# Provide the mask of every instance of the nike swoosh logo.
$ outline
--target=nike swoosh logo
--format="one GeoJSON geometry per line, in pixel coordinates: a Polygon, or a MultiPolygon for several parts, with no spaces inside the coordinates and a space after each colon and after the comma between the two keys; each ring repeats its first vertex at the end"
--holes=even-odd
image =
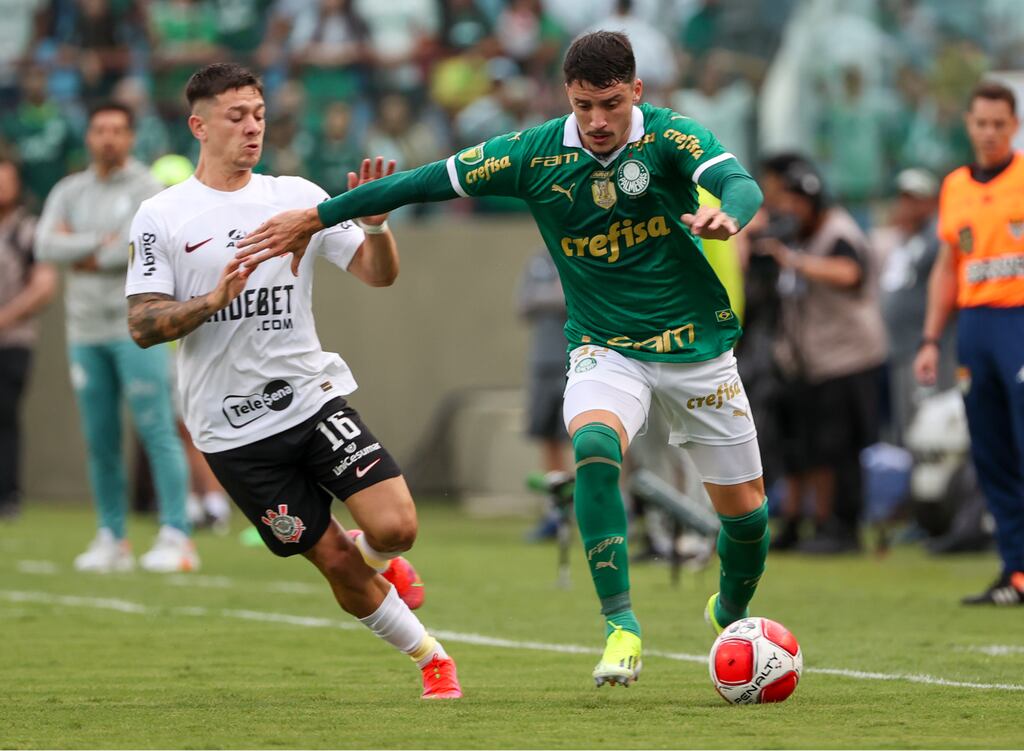
{"type": "Polygon", "coordinates": [[[195,244],[185,243],[185,252],[190,253],[196,250],[200,247],[211,241],[213,239],[212,237],[200,242],[195,244]]]}
{"type": "Polygon", "coordinates": [[[381,458],[378,458],[366,466],[361,468],[357,467],[355,471],[356,477],[361,479],[377,464],[381,461],[381,458]]]}

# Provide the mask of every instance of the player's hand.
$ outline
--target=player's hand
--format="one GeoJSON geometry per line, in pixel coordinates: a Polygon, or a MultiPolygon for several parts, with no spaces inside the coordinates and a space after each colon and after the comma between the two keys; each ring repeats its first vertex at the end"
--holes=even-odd
{"type": "Polygon", "coordinates": [[[739,231],[739,226],[735,219],[716,207],[700,206],[695,214],[681,214],[681,219],[690,229],[693,234],[702,238],[716,240],[726,240],[739,231]]]}
{"type": "MultiPolygon", "coordinates": [[[[373,160],[368,158],[363,160],[358,176],[355,172],[348,172],[348,186],[349,190],[377,179],[394,174],[396,167],[396,160],[389,160],[385,168],[383,157],[378,156],[373,160]]],[[[387,219],[388,213],[361,217],[360,221],[369,225],[381,225],[387,219]]]]}
{"type": "Polygon", "coordinates": [[[224,267],[217,285],[208,295],[210,302],[218,311],[226,307],[237,297],[241,294],[253,269],[243,265],[242,259],[234,258],[224,267]]]}
{"type": "Polygon", "coordinates": [[[913,368],[914,374],[919,383],[926,386],[931,386],[936,383],[939,358],[939,348],[935,343],[927,342],[922,344],[918,351],[913,364],[913,368]]]}
{"type": "Polygon", "coordinates": [[[268,259],[292,253],[291,269],[294,276],[298,276],[299,265],[313,234],[324,228],[315,207],[310,209],[289,210],[276,215],[238,242],[236,258],[241,260],[245,268],[251,270],[268,259]]]}

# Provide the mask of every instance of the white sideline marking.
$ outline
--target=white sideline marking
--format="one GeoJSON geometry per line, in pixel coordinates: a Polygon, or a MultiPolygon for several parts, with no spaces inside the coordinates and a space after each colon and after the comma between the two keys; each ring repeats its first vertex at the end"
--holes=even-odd
{"type": "MultiPolygon", "coordinates": [[[[0,590],[0,598],[13,602],[46,604],[112,610],[124,613],[155,615],[165,612],[180,615],[203,617],[215,616],[268,623],[274,623],[311,628],[325,628],[343,630],[363,630],[356,623],[318,617],[297,616],[288,614],[248,610],[228,609],[220,610],[194,606],[158,608],[118,599],[59,595],[35,591],[0,590]]],[[[892,674],[842,669],[807,667],[804,672],[863,680],[898,681],[929,685],[981,690],[1024,691],[1024,685],[1018,684],[988,683],[952,680],[924,674],[892,674]]],[[[600,654],[600,650],[578,645],[512,640],[476,634],[442,630],[431,630],[435,636],[451,642],[511,649],[523,649],[570,654],[600,654]]],[[[707,656],[650,650],[647,655],[683,662],[706,663],[707,656]]]]}
{"type": "Polygon", "coordinates": [[[189,574],[182,574],[169,574],[164,579],[165,582],[174,586],[209,588],[230,588],[234,586],[233,582],[229,577],[219,576],[211,576],[191,573],[189,574]]]}
{"type": "MultiPolygon", "coordinates": [[[[236,580],[226,576],[214,576],[191,573],[168,574],[161,579],[172,586],[225,589],[236,587],[236,580]]],[[[326,590],[325,586],[315,586],[309,583],[282,580],[277,581],[245,583],[244,587],[261,587],[270,592],[290,594],[301,594],[322,593],[326,590]]]]}
{"type": "Polygon", "coordinates": [[[983,645],[981,646],[968,646],[964,648],[966,651],[977,652],[992,656],[1004,656],[1014,654],[1024,654],[1024,646],[1018,645],[983,645]]]}
{"type": "Polygon", "coordinates": [[[3,591],[1,594],[7,599],[14,602],[33,602],[43,604],[54,604],[75,607],[89,607],[97,609],[107,609],[127,613],[144,614],[154,612],[151,608],[137,603],[111,598],[98,598],[62,595],[53,595],[45,592],[3,591]]]}
{"type": "Polygon", "coordinates": [[[20,573],[45,575],[52,575],[58,573],[58,566],[53,561],[41,560],[19,560],[15,566],[20,573]]]}
{"type": "Polygon", "coordinates": [[[283,580],[267,582],[266,587],[267,591],[289,594],[322,594],[325,590],[324,585],[318,585],[302,582],[283,580]]]}

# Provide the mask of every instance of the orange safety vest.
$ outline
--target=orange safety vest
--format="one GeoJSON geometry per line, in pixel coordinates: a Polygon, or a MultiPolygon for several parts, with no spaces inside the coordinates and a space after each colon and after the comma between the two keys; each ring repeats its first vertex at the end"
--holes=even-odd
{"type": "Polygon", "coordinates": [[[1017,152],[1008,167],[986,184],[974,180],[967,165],[956,169],[944,179],[940,195],[938,236],[952,248],[958,283],[957,305],[961,308],[985,306],[996,307],[1024,307],[1024,153],[1017,152]]]}

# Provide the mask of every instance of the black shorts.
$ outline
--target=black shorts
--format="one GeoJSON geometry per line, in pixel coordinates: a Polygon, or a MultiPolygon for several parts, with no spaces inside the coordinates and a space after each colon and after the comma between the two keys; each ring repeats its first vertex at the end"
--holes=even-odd
{"type": "Polygon", "coordinates": [[[236,504],[260,533],[267,547],[280,557],[306,552],[322,537],[330,522],[332,496],[344,501],[355,493],[386,479],[400,476],[401,472],[395,460],[366,427],[357,413],[342,397],[329,400],[314,416],[285,431],[247,445],[225,451],[204,454],[212,471],[236,504]]]}

